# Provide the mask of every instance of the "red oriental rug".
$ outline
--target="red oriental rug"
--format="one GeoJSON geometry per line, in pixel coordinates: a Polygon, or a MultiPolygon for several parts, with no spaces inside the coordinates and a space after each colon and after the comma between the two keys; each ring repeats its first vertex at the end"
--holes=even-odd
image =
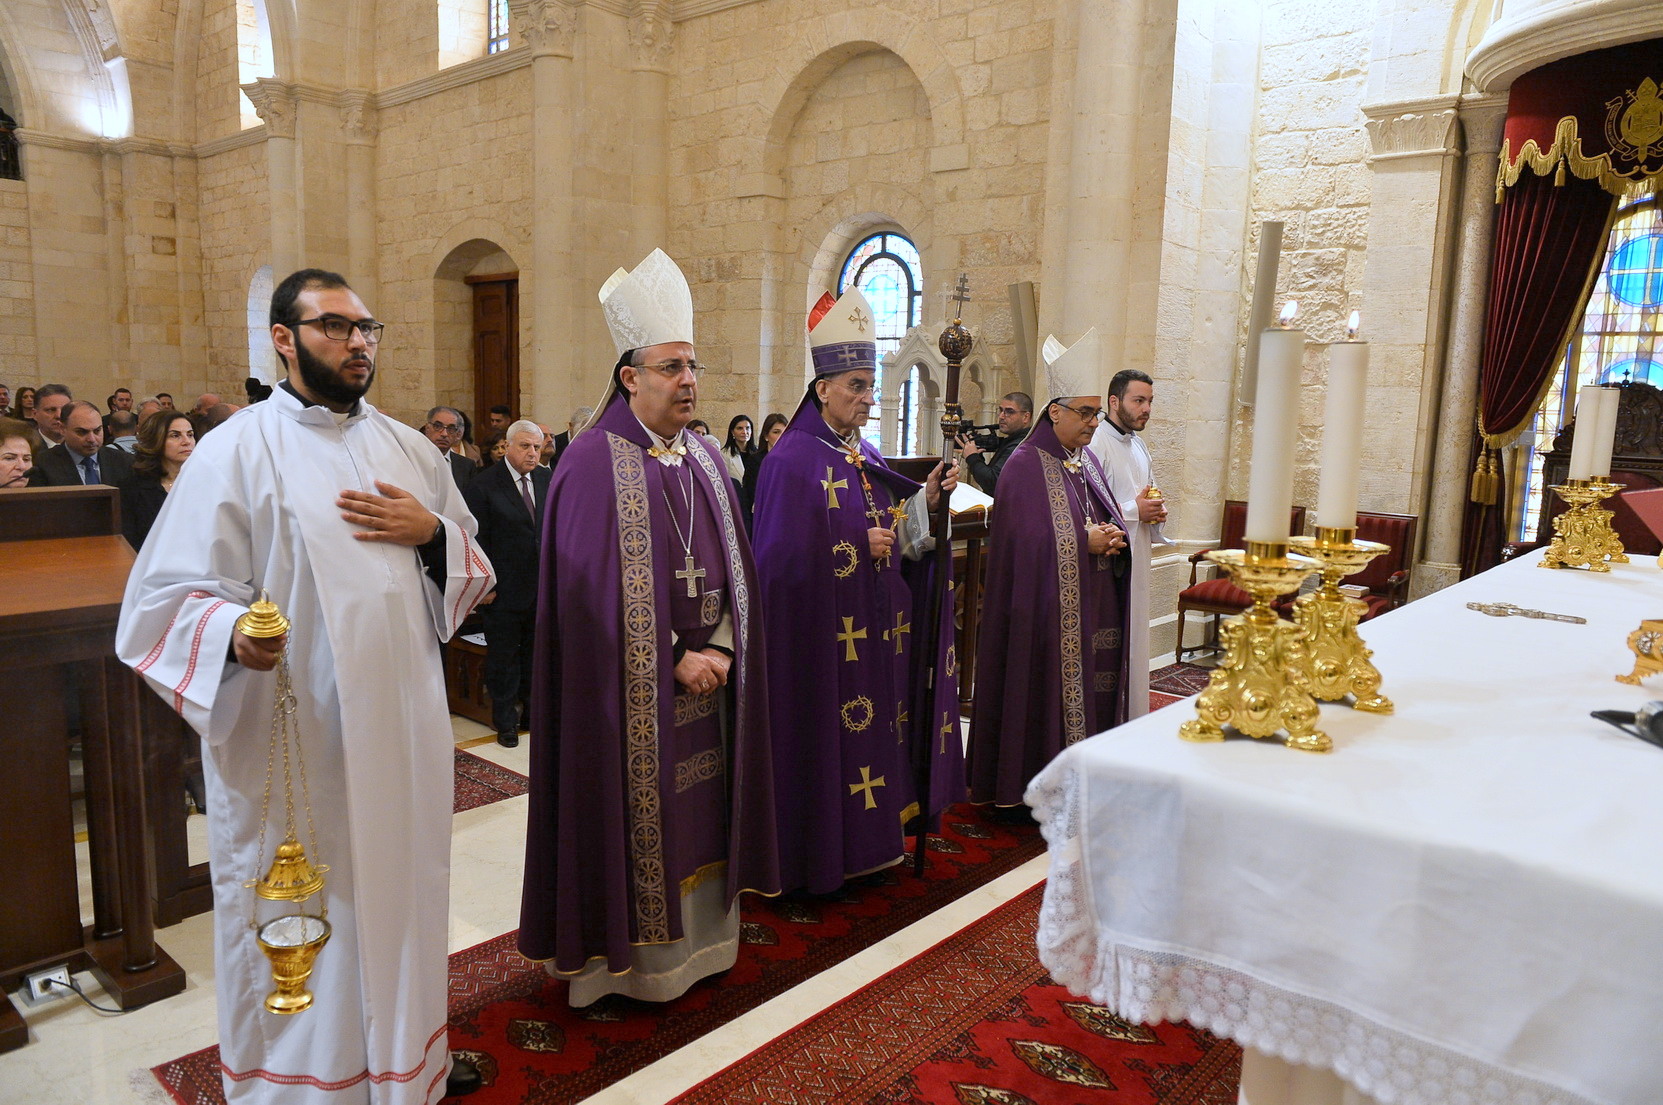
{"type": "Polygon", "coordinates": [[[454,752],[454,771],[455,781],[453,813],[459,813],[527,793],[530,780],[525,776],[459,748],[454,752]]]}
{"type": "Polygon", "coordinates": [[[1185,1024],[1134,1025],[1054,984],[1033,955],[1043,885],[1039,885],[675,1099],[673,1105],[819,1105],[861,1102],[877,1105],[1041,1105],[1101,1102],[1116,1105],[1235,1105],[1242,1053],[1236,1045],[1185,1024]]]}
{"type": "MultiPolygon", "coordinates": [[[[517,954],[514,932],[450,956],[451,1048],[479,1063],[487,1085],[466,1100],[469,1105],[546,1105],[579,1101],[1039,855],[1044,845],[1034,824],[1011,824],[970,805],[959,805],[944,815],[944,835],[930,838],[930,861],[923,879],[912,876],[910,863],[852,881],[837,895],[742,899],[742,950],[734,969],[699,983],[676,1002],[656,1006],[610,996],[578,1012],[566,1007],[566,986],[517,954]]],[[[216,1046],[153,1068],[153,1074],[180,1105],[223,1105],[216,1046]]]]}

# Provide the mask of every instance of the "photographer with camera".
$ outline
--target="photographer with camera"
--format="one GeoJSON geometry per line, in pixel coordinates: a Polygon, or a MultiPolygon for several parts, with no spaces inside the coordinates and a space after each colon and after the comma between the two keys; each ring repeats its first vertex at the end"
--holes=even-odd
{"type": "Polygon", "coordinates": [[[999,403],[996,427],[997,433],[977,433],[978,430],[994,430],[993,426],[972,426],[969,433],[959,435],[957,439],[970,473],[978,486],[990,496],[995,495],[995,487],[1000,470],[1028,434],[1033,418],[1032,398],[1019,390],[1003,396],[999,403]]]}

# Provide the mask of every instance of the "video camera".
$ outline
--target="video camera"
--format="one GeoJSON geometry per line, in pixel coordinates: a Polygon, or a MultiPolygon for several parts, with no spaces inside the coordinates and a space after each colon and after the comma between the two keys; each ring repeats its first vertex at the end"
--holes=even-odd
{"type": "Polygon", "coordinates": [[[994,452],[1003,444],[1004,439],[997,436],[998,424],[972,425],[964,427],[963,432],[971,436],[978,448],[988,452],[994,452]]]}

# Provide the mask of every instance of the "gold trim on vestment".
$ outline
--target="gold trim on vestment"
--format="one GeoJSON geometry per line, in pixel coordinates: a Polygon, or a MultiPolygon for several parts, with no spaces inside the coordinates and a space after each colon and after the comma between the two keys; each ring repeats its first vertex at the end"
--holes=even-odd
{"type": "Polygon", "coordinates": [[[1086,731],[1083,651],[1083,624],[1079,575],[1079,550],[1078,537],[1064,482],[1065,478],[1062,462],[1049,452],[1039,450],[1057,558],[1061,668],[1060,673],[1063,708],[1063,742],[1066,747],[1090,735],[1086,731]]]}
{"type": "Polygon", "coordinates": [[[725,758],[724,749],[719,746],[695,754],[687,759],[676,764],[674,774],[674,790],[680,794],[698,784],[723,775],[725,768],[725,758]]]}
{"type": "Polygon", "coordinates": [[[609,431],[623,598],[625,746],[629,812],[629,849],[636,929],[642,943],[670,943],[670,927],[663,847],[658,730],[659,656],[649,497],[640,446],[609,431]]]}
{"type": "Polygon", "coordinates": [[[716,711],[716,698],[718,691],[698,693],[678,694],[673,697],[674,726],[680,728],[693,722],[713,715],[716,711]]]}

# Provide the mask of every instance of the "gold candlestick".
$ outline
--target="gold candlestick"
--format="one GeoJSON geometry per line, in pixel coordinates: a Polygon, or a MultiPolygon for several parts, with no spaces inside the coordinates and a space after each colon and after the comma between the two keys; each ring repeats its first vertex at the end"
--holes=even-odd
{"type": "Polygon", "coordinates": [[[1339,589],[1339,581],[1364,569],[1371,560],[1391,550],[1389,545],[1355,539],[1355,529],[1317,528],[1315,537],[1294,537],[1290,543],[1295,550],[1320,562],[1322,579],[1321,588],[1296,600],[1292,617],[1307,633],[1306,651],[1312,695],[1321,701],[1342,701],[1351,694],[1354,708],[1368,712],[1392,713],[1393,703],[1379,692],[1382,677],[1369,658],[1373,655],[1357,634],[1357,627],[1366,607],[1360,600],[1347,597],[1339,589]]]}
{"type": "Polygon", "coordinates": [[[1323,566],[1318,560],[1288,552],[1285,544],[1248,542],[1246,550],[1213,550],[1206,557],[1222,568],[1234,584],[1251,594],[1254,606],[1242,615],[1228,619],[1219,631],[1225,656],[1196,700],[1197,717],[1181,725],[1180,738],[1199,742],[1224,740],[1226,726],[1257,739],[1285,730],[1287,747],[1314,752],[1331,751],[1331,738],[1315,728],[1320,710],[1310,691],[1306,653],[1306,629],[1281,619],[1270,604],[1278,597],[1297,590],[1304,580],[1323,566]]]}
{"type": "Polygon", "coordinates": [[[1601,543],[1605,559],[1611,563],[1628,563],[1629,559],[1619,536],[1611,525],[1615,513],[1602,506],[1604,500],[1624,490],[1624,485],[1614,483],[1608,475],[1595,477],[1591,482],[1591,489],[1600,492],[1598,499],[1588,508],[1595,529],[1595,535],[1601,543]]]}
{"type": "Polygon", "coordinates": [[[1616,552],[1626,562],[1620,542],[1610,527],[1611,512],[1595,505],[1618,489],[1617,485],[1581,479],[1570,479],[1551,488],[1569,508],[1553,519],[1555,534],[1539,566],[1546,568],[1583,568],[1596,572],[1609,572],[1608,559],[1614,544],[1616,552]]]}

